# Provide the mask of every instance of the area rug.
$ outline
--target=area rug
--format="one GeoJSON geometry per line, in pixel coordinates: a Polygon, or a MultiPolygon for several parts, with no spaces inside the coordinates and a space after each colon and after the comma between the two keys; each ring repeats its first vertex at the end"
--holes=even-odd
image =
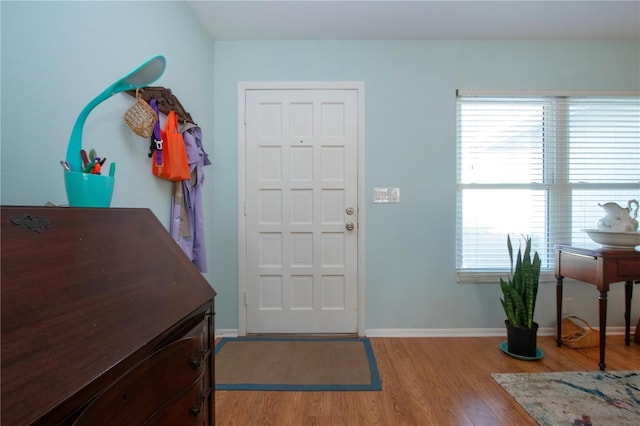
{"type": "Polygon", "coordinates": [[[365,338],[332,338],[240,337],[238,338],[222,338],[215,348],[215,389],[220,390],[261,390],[284,391],[374,391],[382,388],[375,357],[369,339],[365,338]]]}
{"type": "Polygon", "coordinates": [[[640,371],[611,371],[605,372],[594,371],[590,372],[522,373],[515,374],[507,373],[493,373],[492,377],[542,426],[568,425],[581,426],[614,425],[618,426],[627,425],[640,426],[640,371]]]}

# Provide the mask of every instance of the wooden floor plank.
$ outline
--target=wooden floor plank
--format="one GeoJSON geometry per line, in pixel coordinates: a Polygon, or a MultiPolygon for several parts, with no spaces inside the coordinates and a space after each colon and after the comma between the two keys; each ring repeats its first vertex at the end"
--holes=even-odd
{"type": "MultiPolygon", "coordinates": [[[[383,390],[371,392],[307,392],[215,391],[216,425],[246,426],[371,425],[405,425],[409,426],[448,425],[536,425],[535,421],[490,377],[492,372],[510,372],[514,373],[598,370],[599,348],[573,349],[566,347],[557,348],[552,336],[538,337],[538,346],[546,353],[540,361],[524,361],[512,358],[500,351],[498,344],[503,338],[496,337],[434,338],[370,338],[382,380],[383,390]]],[[[607,336],[606,364],[609,371],[640,369],[640,343],[633,343],[626,347],[622,335],[607,336]]]]}

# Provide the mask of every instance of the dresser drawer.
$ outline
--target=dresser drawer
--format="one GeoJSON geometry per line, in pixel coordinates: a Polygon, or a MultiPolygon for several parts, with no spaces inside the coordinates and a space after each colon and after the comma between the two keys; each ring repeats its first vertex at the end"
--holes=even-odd
{"type": "Polygon", "coordinates": [[[211,390],[208,385],[208,374],[203,373],[200,378],[187,389],[155,413],[144,426],[203,426],[209,424],[209,406],[211,403],[211,390]]]}
{"type": "Polygon", "coordinates": [[[203,340],[203,329],[207,328],[206,320],[200,323],[181,339],[169,344],[156,352],[128,372],[91,403],[75,421],[74,425],[133,425],[138,426],[169,401],[196,382],[201,384],[203,376],[209,376],[207,365],[209,351],[205,349],[206,341],[203,340]]]}

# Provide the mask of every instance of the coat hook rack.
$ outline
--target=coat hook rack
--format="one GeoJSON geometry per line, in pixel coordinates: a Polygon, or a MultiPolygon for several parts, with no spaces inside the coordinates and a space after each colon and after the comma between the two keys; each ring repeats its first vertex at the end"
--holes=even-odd
{"type": "MultiPolygon", "coordinates": [[[[160,86],[148,86],[139,89],[140,97],[149,103],[152,98],[156,99],[158,110],[167,115],[171,110],[175,110],[180,122],[196,124],[189,113],[185,109],[177,97],[172,93],[171,89],[160,86]]],[[[129,90],[125,92],[135,98],[136,96],[136,90],[129,90]]]]}

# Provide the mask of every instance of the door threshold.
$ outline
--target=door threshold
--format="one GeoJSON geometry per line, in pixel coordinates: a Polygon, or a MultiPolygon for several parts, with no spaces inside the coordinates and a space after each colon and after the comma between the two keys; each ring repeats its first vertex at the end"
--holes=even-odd
{"type": "Polygon", "coordinates": [[[286,337],[293,338],[355,338],[359,337],[357,333],[247,333],[245,337],[272,338],[286,337]]]}

